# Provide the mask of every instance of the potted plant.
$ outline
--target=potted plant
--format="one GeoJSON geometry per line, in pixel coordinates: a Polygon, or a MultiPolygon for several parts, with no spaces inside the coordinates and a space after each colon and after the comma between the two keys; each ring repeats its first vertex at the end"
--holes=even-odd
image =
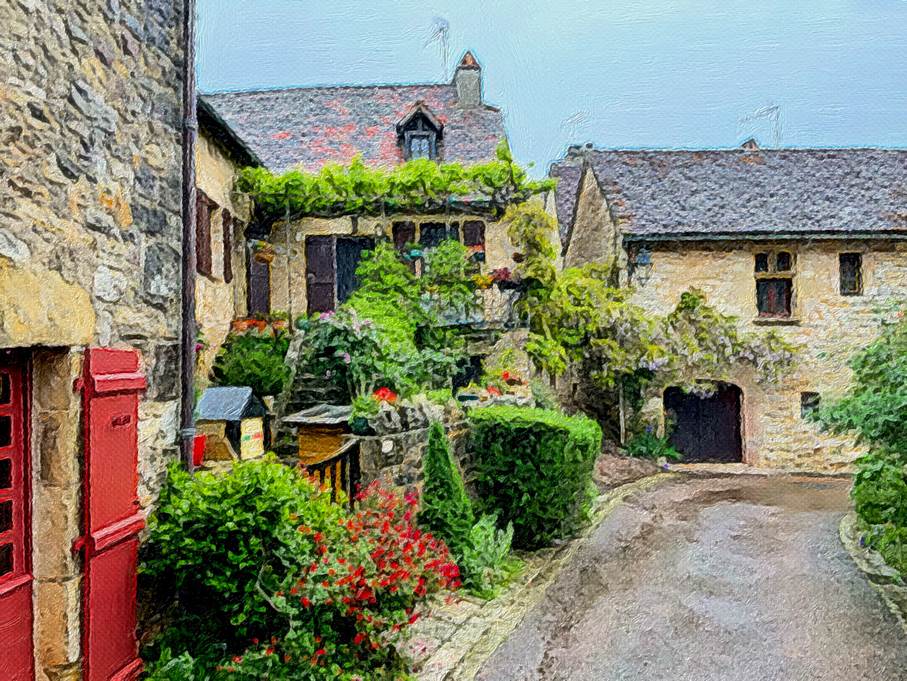
{"type": "Polygon", "coordinates": [[[352,432],[357,435],[370,435],[375,433],[369,422],[378,416],[380,408],[380,402],[375,397],[371,396],[358,396],[353,399],[352,408],[349,423],[352,432]]]}
{"type": "Polygon", "coordinates": [[[252,244],[253,257],[259,262],[264,263],[270,263],[274,260],[276,253],[272,244],[264,241],[254,241],[252,244]]]}

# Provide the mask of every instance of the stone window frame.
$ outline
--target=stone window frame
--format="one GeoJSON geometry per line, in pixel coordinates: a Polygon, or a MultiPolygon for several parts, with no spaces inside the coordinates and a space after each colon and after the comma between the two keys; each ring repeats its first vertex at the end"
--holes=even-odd
{"type": "Polygon", "coordinates": [[[795,281],[797,270],[797,255],[794,250],[786,247],[760,249],[754,252],[753,258],[754,268],[756,319],[762,322],[796,322],[797,300],[795,281]],[[767,286],[761,282],[782,282],[786,288],[788,303],[786,312],[763,311],[760,306],[760,290],[767,286]]]}

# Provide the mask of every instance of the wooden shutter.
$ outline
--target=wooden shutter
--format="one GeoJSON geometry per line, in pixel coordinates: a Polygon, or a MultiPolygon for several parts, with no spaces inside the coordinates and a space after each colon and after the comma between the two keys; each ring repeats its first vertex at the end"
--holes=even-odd
{"type": "Polygon", "coordinates": [[[34,678],[32,633],[33,627],[31,558],[30,474],[28,412],[28,375],[24,363],[8,360],[0,350],[0,678],[10,681],[30,681],[34,678]]]}
{"type": "Polygon", "coordinates": [[[78,543],[84,551],[83,604],[83,680],[88,681],[131,681],[138,678],[142,670],[136,635],[136,582],[139,534],[145,525],[137,494],[138,418],[139,393],[146,387],[146,380],[140,370],[138,352],[126,349],[89,348],[86,352],[82,385],[84,442],[83,485],[84,531],[78,543]]]}
{"type": "Polygon", "coordinates": [[[206,276],[211,276],[212,272],[211,237],[211,211],[212,205],[205,193],[198,189],[196,205],[196,264],[197,272],[206,276]]]}
{"type": "Polygon", "coordinates": [[[269,262],[257,258],[249,251],[247,272],[248,296],[248,311],[250,315],[258,313],[265,314],[270,313],[270,266],[269,262]]]}
{"type": "Polygon", "coordinates": [[[223,238],[223,278],[225,283],[230,283],[233,279],[232,257],[233,245],[232,239],[233,221],[232,216],[229,210],[225,209],[222,212],[223,238]]]}
{"type": "Polygon", "coordinates": [[[335,309],[335,294],[336,290],[335,267],[334,236],[311,236],[306,238],[306,278],[307,310],[308,314],[330,311],[335,309]]]}

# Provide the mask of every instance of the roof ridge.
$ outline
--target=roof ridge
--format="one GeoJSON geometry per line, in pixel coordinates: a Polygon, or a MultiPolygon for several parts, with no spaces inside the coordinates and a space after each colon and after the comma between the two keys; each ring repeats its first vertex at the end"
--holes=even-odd
{"type": "Polygon", "coordinates": [[[230,89],[207,91],[198,93],[204,97],[224,95],[235,95],[314,90],[342,90],[388,88],[427,88],[431,87],[448,88],[454,88],[455,84],[447,83],[433,82],[429,83],[386,83],[364,84],[341,84],[319,85],[284,86],[264,87],[248,89],[230,89]]]}

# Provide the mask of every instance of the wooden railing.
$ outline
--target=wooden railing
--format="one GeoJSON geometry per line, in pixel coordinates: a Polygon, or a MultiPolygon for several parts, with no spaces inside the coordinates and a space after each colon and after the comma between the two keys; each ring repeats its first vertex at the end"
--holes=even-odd
{"type": "Polygon", "coordinates": [[[358,439],[352,438],[344,442],[340,449],[331,454],[326,458],[315,463],[299,464],[321,486],[328,485],[331,491],[331,500],[336,502],[338,498],[338,493],[342,491],[351,505],[358,491],[357,487],[360,481],[360,467],[359,460],[360,448],[358,439]]]}

